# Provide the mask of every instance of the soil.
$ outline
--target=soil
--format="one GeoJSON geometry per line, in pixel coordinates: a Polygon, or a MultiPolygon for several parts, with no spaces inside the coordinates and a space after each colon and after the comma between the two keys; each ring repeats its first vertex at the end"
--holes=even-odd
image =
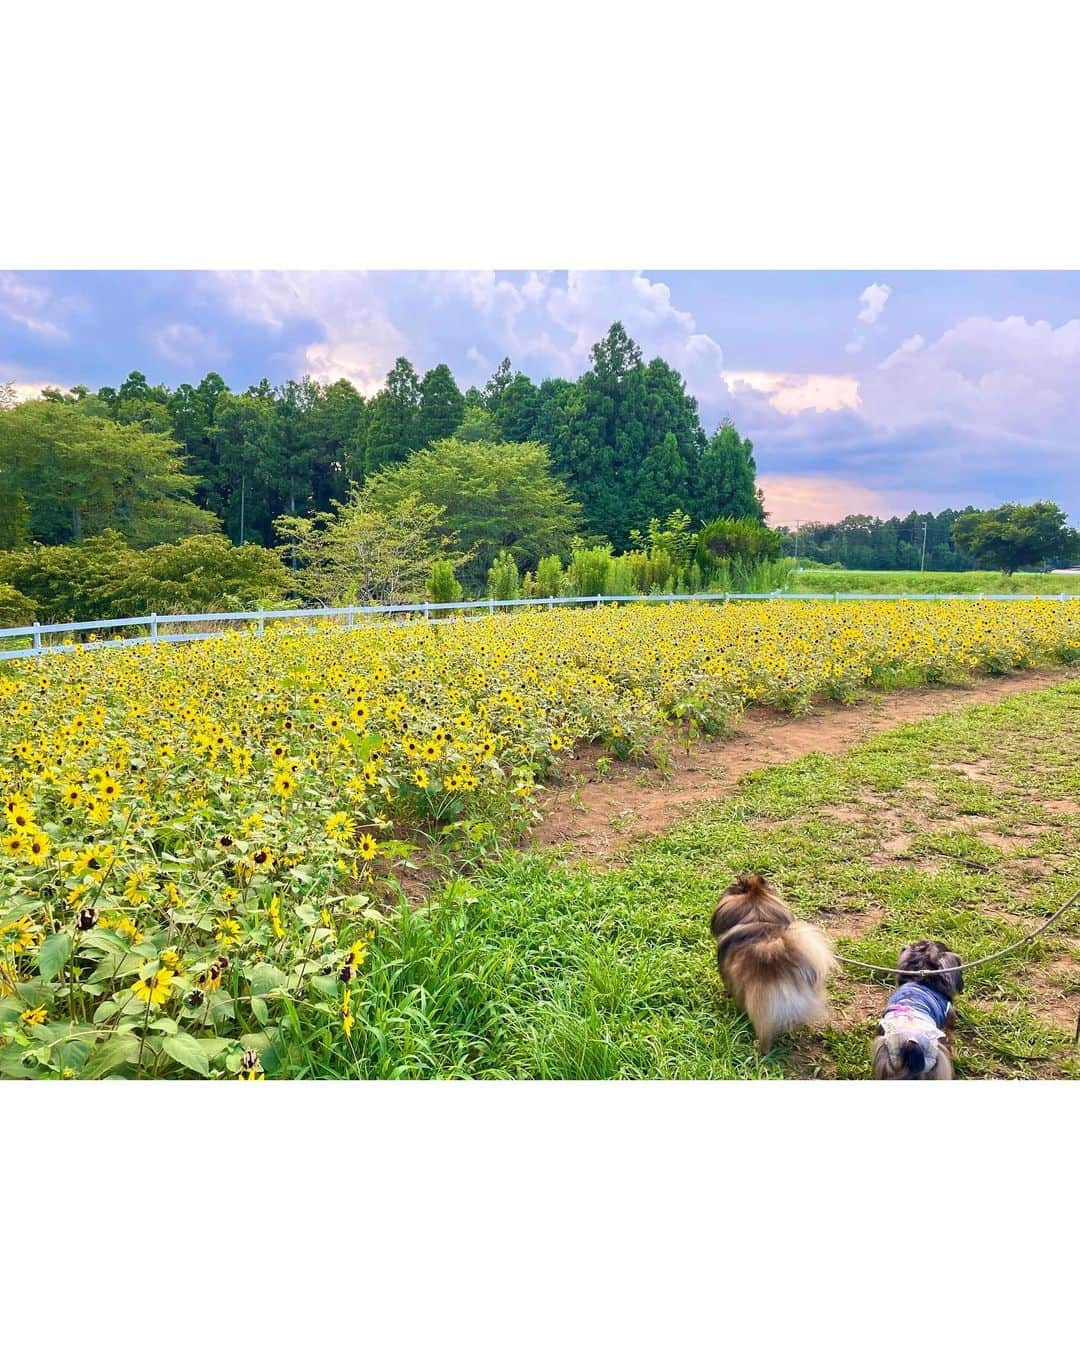
{"type": "MultiPolygon", "coordinates": [[[[785,763],[812,752],[835,754],[882,731],[928,717],[994,702],[1017,693],[1040,690],[1077,677],[1074,673],[1054,670],[976,680],[972,687],[901,691],[870,696],[852,707],[822,703],[800,718],[760,708],[748,708],[738,731],[726,739],[699,742],[688,751],[672,736],[666,747],[666,771],[613,761],[597,746],[582,746],[563,764],[563,783],[548,788],[541,800],[542,818],[527,835],[526,846],[558,850],[561,856],[597,867],[619,867],[637,841],[666,832],[679,822],[689,807],[724,796],[744,774],[765,766],[785,763]]],[[[1068,814],[1073,803],[1046,803],[1068,814]]],[[[982,770],[980,765],[967,766],[973,778],[982,770]]]]}

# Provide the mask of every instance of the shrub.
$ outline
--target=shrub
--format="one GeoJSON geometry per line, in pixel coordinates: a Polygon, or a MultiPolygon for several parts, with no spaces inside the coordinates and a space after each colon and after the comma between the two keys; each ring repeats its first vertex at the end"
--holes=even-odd
{"type": "Polygon", "coordinates": [[[12,586],[0,582],[0,626],[9,627],[22,626],[33,622],[35,618],[35,608],[32,601],[12,586]]]}
{"type": "Polygon", "coordinates": [[[541,557],[537,566],[533,590],[536,596],[542,598],[560,596],[565,579],[562,559],[556,554],[541,557]]]}
{"type": "Polygon", "coordinates": [[[703,529],[698,537],[696,560],[704,576],[713,576],[725,563],[734,570],[739,564],[744,568],[781,557],[782,537],[776,532],[749,518],[738,519],[722,518],[703,529]]]}
{"type": "Polygon", "coordinates": [[[609,579],[613,562],[611,545],[574,550],[569,571],[567,593],[576,596],[592,596],[610,593],[609,579]]]}
{"type": "Polygon", "coordinates": [[[436,560],[432,565],[428,588],[431,601],[438,603],[450,603],[460,600],[462,596],[462,586],[455,576],[452,564],[445,560],[436,560]]]}
{"type": "Polygon", "coordinates": [[[496,558],[489,569],[488,576],[488,592],[490,597],[497,600],[510,600],[519,598],[520,591],[518,567],[512,555],[504,549],[496,558]]]}

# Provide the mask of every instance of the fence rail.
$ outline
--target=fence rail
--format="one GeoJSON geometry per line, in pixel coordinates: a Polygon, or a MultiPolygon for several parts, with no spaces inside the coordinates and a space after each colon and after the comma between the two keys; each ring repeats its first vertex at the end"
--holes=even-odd
{"type": "Polygon", "coordinates": [[[498,610],[524,607],[552,610],[556,605],[601,606],[605,604],[697,602],[718,603],[777,600],[834,603],[853,601],[1025,601],[1080,602],[1080,594],[994,594],[984,593],[924,594],[881,594],[870,592],[791,592],[778,590],[765,593],[708,593],[653,595],[558,596],[523,599],[438,602],[380,605],[147,616],[51,624],[34,624],[0,629],[0,642],[23,638],[31,639],[31,646],[0,650],[0,661],[86,650],[156,643],[169,644],[218,638],[242,625],[255,625],[247,630],[254,635],[264,635],[267,623],[301,620],[343,620],[345,629],[353,628],[357,621],[378,618],[421,618],[432,624],[493,614],[498,610]],[[161,631],[162,625],[229,624],[230,628],[175,633],[161,631]],[[136,636],[95,640],[94,632],[138,627],[147,631],[136,636]],[[42,639],[54,634],[91,634],[90,643],[46,643],[42,639]],[[483,611],[469,615],[463,611],[483,611]]]}

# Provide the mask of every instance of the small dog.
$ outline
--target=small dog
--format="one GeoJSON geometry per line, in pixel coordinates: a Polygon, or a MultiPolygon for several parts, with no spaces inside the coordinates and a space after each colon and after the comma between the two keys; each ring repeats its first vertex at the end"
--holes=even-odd
{"type": "Polygon", "coordinates": [[[897,988],[890,998],[880,1023],[872,1052],[873,1078],[887,1080],[950,1080],[955,1077],[948,1035],[956,1021],[951,1002],[963,989],[963,974],[955,968],[962,964],[960,957],[942,942],[924,940],[903,948],[897,964],[898,969],[908,973],[896,977],[897,988]]]}
{"type": "Polygon", "coordinates": [[[761,1054],[768,1052],[776,1035],[801,1025],[819,1025],[828,1020],[824,983],[837,964],[826,935],[806,922],[797,921],[764,877],[756,873],[740,876],[723,895],[711,919],[711,932],[717,940],[717,965],[729,994],[753,1024],[761,1054]]]}

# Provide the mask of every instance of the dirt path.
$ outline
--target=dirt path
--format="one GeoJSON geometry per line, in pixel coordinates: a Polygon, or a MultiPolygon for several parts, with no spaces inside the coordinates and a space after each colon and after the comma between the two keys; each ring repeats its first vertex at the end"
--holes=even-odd
{"type": "Polygon", "coordinates": [[[557,849],[567,857],[584,859],[598,866],[619,866],[635,841],[672,829],[689,807],[722,796],[745,773],[764,766],[784,763],[814,751],[834,754],[887,729],[936,715],[996,701],[1017,693],[1043,689],[1077,677],[1075,672],[1054,670],[978,680],[972,688],[909,690],[869,696],[853,707],[825,703],[799,719],[760,708],[748,708],[738,732],[729,739],[698,743],[688,755],[674,738],[669,745],[670,762],[666,778],[659,770],[604,760],[603,751],[594,746],[581,747],[563,768],[564,782],[548,790],[541,799],[542,819],[529,834],[526,844],[557,849]]]}

